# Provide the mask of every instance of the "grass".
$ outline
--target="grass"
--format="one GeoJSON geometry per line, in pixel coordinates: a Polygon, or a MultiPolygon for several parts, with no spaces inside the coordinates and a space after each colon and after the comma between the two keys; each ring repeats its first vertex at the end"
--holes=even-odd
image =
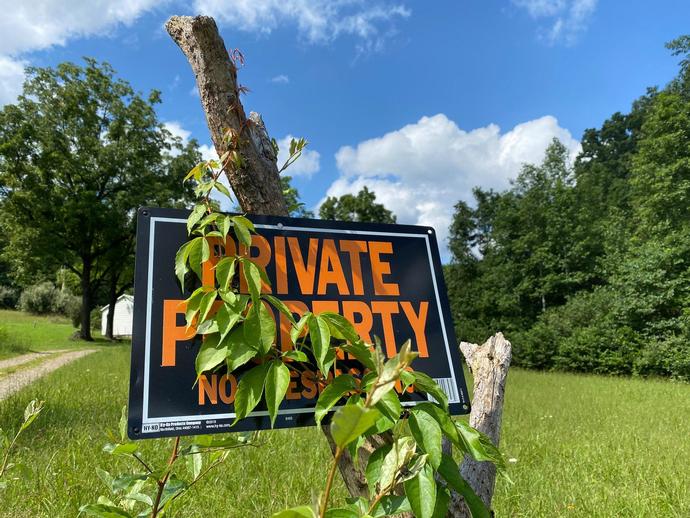
{"type": "MultiPolygon", "coordinates": [[[[571,516],[576,517],[643,516],[690,516],[690,386],[661,380],[624,379],[554,373],[539,373],[513,369],[509,375],[501,448],[508,458],[517,460],[508,465],[513,484],[499,479],[494,504],[496,516],[571,516]]],[[[107,490],[95,474],[96,466],[117,473],[131,466],[123,459],[115,459],[101,451],[109,430],[115,430],[122,405],[127,401],[129,346],[123,344],[109,347],[52,373],[0,404],[0,426],[15,429],[26,402],[35,397],[46,400],[46,409],[23,437],[17,455],[28,471],[1,495],[0,517],[75,517],[80,504],[93,502],[107,490]]],[[[311,502],[314,492],[323,486],[325,465],[330,457],[324,438],[313,428],[264,432],[261,436],[262,447],[233,450],[226,464],[180,500],[173,516],[188,518],[211,516],[236,517],[263,517],[292,504],[311,502]]],[[[169,452],[168,440],[154,440],[143,445],[146,455],[162,463],[169,452]]],[[[336,501],[345,499],[344,489],[339,480],[334,492],[336,501]]]]}
{"type": "MultiPolygon", "coordinates": [[[[9,357],[33,351],[48,351],[58,349],[76,349],[88,346],[85,342],[76,341],[69,338],[76,331],[68,318],[56,315],[41,316],[10,310],[0,310],[0,360],[9,357]]],[[[100,333],[94,333],[96,343],[110,343],[100,337],[100,333]]]]}

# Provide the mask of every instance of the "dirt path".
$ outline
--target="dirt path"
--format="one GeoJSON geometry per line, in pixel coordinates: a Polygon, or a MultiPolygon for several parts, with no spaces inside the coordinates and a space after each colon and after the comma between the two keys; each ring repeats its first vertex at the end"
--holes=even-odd
{"type": "Polygon", "coordinates": [[[54,354],[57,354],[67,352],[67,350],[52,350],[50,351],[29,353],[14,357],[4,360],[0,360],[0,370],[2,370],[22,365],[43,357],[46,358],[54,354]]]}
{"type": "MultiPolygon", "coordinates": [[[[97,351],[93,349],[88,349],[69,352],[65,352],[48,359],[35,367],[23,369],[0,378],[0,402],[14,393],[41,377],[77,359],[97,351]]],[[[33,360],[44,355],[43,354],[29,354],[13,359],[17,360],[26,356],[34,356],[33,360]]],[[[18,365],[32,360],[27,360],[13,364],[18,365]]],[[[5,365],[5,368],[13,365],[5,365]]]]}

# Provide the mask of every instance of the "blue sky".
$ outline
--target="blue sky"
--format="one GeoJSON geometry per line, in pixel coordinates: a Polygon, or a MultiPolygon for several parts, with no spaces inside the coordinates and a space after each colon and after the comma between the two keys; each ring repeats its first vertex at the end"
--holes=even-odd
{"type": "Polygon", "coordinates": [[[88,55],[109,62],[142,93],[156,87],[164,93],[159,115],[180,136],[210,143],[191,71],[184,57],[162,28],[170,14],[210,14],[216,18],[228,48],[240,48],[247,59],[239,80],[252,90],[244,99],[245,108],[262,113],[270,134],[280,141],[290,135],[307,137],[311,151],[291,170],[306,205],[314,208],[326,194],[341,194],[369,186],[404,223],[432,224],[444,237],[456,200],[470,200],[473,185],[504,189],[524,161],[538,161],[552,136],[560,137],[575,155],[583,129],[598,126],[615,111],[625,111],[647,86],[663,85],[676,74],[677,62],[664,47],[665,42],[688,31],[690,1],[507,0],[414,1],[402,0],[198,0],[186,2],[147,0],[35,1],[28,3],[2,0],[4,17],[0,23],[0,103],[12,102],[21,86],[23,65],[47,66],[88,55]]]}

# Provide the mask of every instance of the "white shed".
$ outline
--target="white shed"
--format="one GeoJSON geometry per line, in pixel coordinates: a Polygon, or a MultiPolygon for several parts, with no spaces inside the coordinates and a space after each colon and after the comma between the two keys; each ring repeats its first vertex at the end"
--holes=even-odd
{"type": "MultiPolygon", "coordinates": [[[[133,306],[134,300],[133,296],[124,294],[119,297],[116,303],[113,324],[113,337],[130,337],[132,334],[133,318],[133,306]]],[[[102,335],[106,335],[106,329],[109,306],[109,304],[101,308],[101,331],[102,335]]]]}

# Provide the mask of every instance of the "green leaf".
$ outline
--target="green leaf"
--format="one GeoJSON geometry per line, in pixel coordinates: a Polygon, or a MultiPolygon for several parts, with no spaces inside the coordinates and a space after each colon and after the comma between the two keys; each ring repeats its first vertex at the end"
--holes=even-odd
{"type": "Polygon", "coordinates": [[[245,340],[248,344],[252,346],[262,354],[267,354],[275,340],[276,334],[276,326],[272,312],[260,301],[259,304],[252,305],[243,324],[245,340]]]}
{"type": "Polygon", "coordinates": [[[376,449],[371,455],[370,454],[365,472],[367,483],[368,484],[370,497],[373,498],[379,489],[386,489],[384,488],[378,488],[377,485],[381,477],[381,470],[385,459],[392,449],[392,445],[386,444],[376,449]]]}
{"type": "Polygon", "coordinates": [[[382,490],[389,488],[395,481],[397,475],[401,468],[407,464],[415,453],[416,449],[416,444],[412,437],[406,436],[396,439],[385,458],[381,467],[379,479],[382,490]]]}
{"type": "Polygon", "coordinates": [[[183,182],[193,177],[198,181],[200,180],[203,174],[206,164],[205,162],[200,162],[190,170],[184,178],[183,182]]]}
{"type": "Polygon", "coordinates": [[[207,449],[224,448],[232,447],[240,445],[245,445],[251,442],[252,433],[248,432],[242,432],[240,433],[228,434],[220,435],[216,434],[212,435],[201,435],[193,437],[193,445],[201,450],[207,449]]]}
{"type": "Polygon", "coordinates": [[[279,407],[284,398],[287,391],[290,380],[290,374],[289,370],[281,360],[273,360],[270,365],[266,379],[265,390],[265,396],[267,407],[271,421],[271,426],[273,427],[279,407]]]}
{"type": "Polygon", "coordinates": [[[241,315],[237,313],[230,313],[229,305],[223,303],[215,315],[215,319],[220,335],[219,342],[222,343],[230,332],[240,319],[241,315]]]}
{"type": "Polygon", "coordinates": [[[430,402],[418,403],[414,408],[415,412],[425,412],[435,419],[440,426],[443,433],[453,444],[459,448],[461,453],[468,453],[468,449],[464,442],[460,440],[459,433],[450,415],[436,404],[430,402]]]}
{"type": "Polygon", "coordinates": [[[199,475],[202,469],[203,459],[198,446],[193,444],[185,457],[186,463],[187,468],[192,478],[192,479],[196,479],[199,475]]]}
{"type": "Polygon", "coordinates": [[[475,460],[492,462],[496,467],[498,472],[506,476],[506,467],[504,458],[498,449],[491,441],[489,437],[473,428],[465,421],[459,420],[454,422],[455,426],[459,433],[460,439],[466,446],[468,452],[475,460]]]}
{"type": "Polygon", "coordinates": [[[233,424],[247,416],[257,405],[260,401],[264,388],[264,384],[270,363],[264,363],[253,368],[245,373],[240,380],[238,386],[235,401],[235,409],[236,417],[233,424]]]}
{"type": "Polygon", "coordinates": [[[399,495],[386,495],[380,500],[378,505],[374,509],[372,513],[374,518],[383,518],[389,516],[395,516],[404,513],[412,512],[412,509],[408,500],[405,496],[399,495]]]}
{"type": "Polygon", "coordinates": [[[307,506],[299,506],[301,507],[296,507],[279,512],[272,515],[272,518],[316,518],[316,514],[311,507],[307,506]]]}
{"type": "Polygon", "coordinates": [[[354,344],[355,343],[360,342],[360,338],[353,326],[348,320],[338,313],[330,312],[323,312],[318,315],[327,322],[333,336],[339,339],[344,339],[354,344]]]}
{"type": "Polygon", "coordinates": [[[342,448],[351,442],[373,425],[380,416],[380,412],[375,409],[369,409],[354,405],[346,405],[339,408],[334,415],[331,426],[331,434],[334,441],[338,447],[342,448]]]}
{"type": "Polygon", "coordinates": [[[206,206],[203,204],[195,205],[191,213],[188,217],[187,222],[187,232],[189,236],[194,226],[199,222],[206,212],[206,206]]]}
{"type": "Polygon", "coordinates": [[[279,311],[294,325],[296,325],[296,322],[292,313],[286,305],[279,299],[272,295],[268,294],[264,294],[263,297],[265,299],[279,311]]]}
{"type": "Polygon", "coordinates": [[[329,369],[326,364],[326,360],[329,348],[330,348],[330,331],[327,322],[323,319],[315,315],[311,315],[308,321],[310,339],[313,352],[318,366],[321,371],[325,376],[329,369]]]}
{"type": "Polygon", "coordinates": [[[199,307],[199,316],[197,324],[199,325],[207,320],[208,316],[212,309],[215,301],[217,297],[217,290],[212,290],[205,293],[200,302],[199,307]]]}
{"type": "Polygon", "coordinates": [[[245,339],[244,326],[239,326],[232,331],[224,344],[228,346],[228,350],[226,358],[228,372],[231,373],[258,355],[257,349],[245,339]]]}
{"type": "Polygon", "coordinates": [[[388,391],[376,404],[376,408],[385,416],[390,420],[394,421],[398,421],[402,412],[402,406],[397,394],[393,391],[388,391]]]}
{"type": "Polygon", "coordinates": [[[297,344],[300,335],[301,335],[304,328],[307,324],[312,315],[311,313],[305,313],[300,319],[295,326],[291,329],[290,334],[291,339],[294,344],[297,344]]]}
{"type": "Polygon", "coordinates": [[[130,514],[123,510],[117,507],[103,504],[88,504],[80,507],[79,511],[87,516],[91,516],[101,518],[120,518],[124,517],[129,518],[133,518],[130,514]]]}
{"type": "Polygon", "coordinates": [[[119,423],[119,430],[121,442],[123,443],[127,442],[127,406],[124,404],[121,410],[121,415],[119,423]]]}
{"type": "Polygon", "coordinates": [[[251,246],[251,236],[248,223],[252,224],[245,218],[241,216],[230,217],[234,225],[234,229],[238,239],[241,243],[247,246],[251,246]]]}
{"type": "Polygon", "coordinates": [[[224,237],[222,238],[226,238],[229,232],[230,228],[232,228],[232,221],[230,217],[229,216],[225,216],[224,218],[217,223],[220,231],[224,237]]]}
{"type": "Polygon", "coordinates": [[[130,455],[138,450],[138,444],[134,443],[114,444],[108,443],[103,447],[103,451],[112,455],[130,455]]]}
{"type": "Polygon", "coordinates": [[[208,244],[204,237],[197,237],[189,242],[189,250],[188,255],[190,268],[193,270],[200,280],[202,276],[202,265],[204,254],[204,242],[208,248],[208,244]]]}
{"type": "Polygon", "coordinates": [[[414,384],[416,388],[432,396],[444,409],[448,410],[448,398],[444,391],[440,387],[429,375],[414,370],[411,374],[414,376],[415,380],[414,384]]]}
{"type": "Polygon", "coordinates": [[[353,376],[348,374],[342,374],[333,379],[320,394],[315,407],[315,419],[318,426],[323,418],[333,406],[349,392],[357,388],[355,380],[353,376]]]}
{"type": "Polygon", "coordinates": [[[261,290],[261,274],[259,269],[251,260],[244,258],[240,258],[243,267],[242,271],[248,286],[251,296],[253,304],[257,304],[260,302],[261,290]]]}
{"type": "Polygon", "coordinates": [[[306,354],[304,352],[297,350],[291,350],[284,353],[283,356],[285,358],[300,362],[308,362],[308,358],[306,354]]]}
{"type": "Polygon", "coordinates": [[[231,200],[233,199],[231,194],[227,187],[225,185],[218,181],[217,180],[214,184],[215,189],[224,195],[231,200]]]}
{"type": "Polygon", "coordinates": [[[342,346],[343,351],[353,356],[368,369],[370,369],[375,376],[378,371],[378,368],[373,358],[371,349],[361,341],[354,343],[352,343],[342,346]]]}
{"type": "Polygon", "coordinates": [[[219,340],[220,336],[217,334],[207,335],[201,346],[196,358],[195,363],[196,372],[198,377],[204,372],[214,369],[225,361],[228,351],[228,346],[219,346],[219,340]]]}
{"type": "Polygon", "coordinates": [[[236,265],[236,257],[233,256],[229,257],[225,257],[218,261],[215,267],[216,279],[218,280],[219,290],[228,290],[235,273],[236,265]]]}
{"type": "Polygon", "coordinates": [[[436,497],[436,486],[433,469],[427,464],[415,477],[404,482],[405,494],[416,518],[432,518],[434,513],[436,497]]]}
{"type": "Polygon", "coordinates": [[[415,440],[429,456],[429,461],[433,468],[437,469],[441,462],[442,454],[442,431],[440,426],[436,420],[426,412],[413,409],[410,412],[410,416],[408,421],[411,432],[415,440]]]}
{"type": "Polygon", "coordinates": [[[193,321],[199,310],[200,303],[203,298],[205,293],[209,291],[212,288],[201,286],[194,291],[186,301],[186,308],[185,315],[187,327],[190,327],[193,321]]]}
{"type": "Polygon", "coordinates": [[[346,508],[333,508],[328,510],[327,510],[325,514],[325,518],[360,518],[361,515],[356,511],[352,509],[346,508]]]}
{"type": "Polygon", "coordinates": [[[434,512],[433,510],[432,518],[446,518],[450,501],[450,496],[447,490],[441,486],[437,486],[435,505],[434,512]]]}
{"type": "Polygon", "coordinates": [[[491,514],[489,510],[467,482],[460,476],[459,468],[451,456],[443,454],[441,463],[437,471],[450,487],[462,496],[471,512],[473,518],[491,518],[491,514]]]}
{"type": "Polygon", "coordinates": [[[187,263],[194,240],[185,243],[179,248],[176,254],[175,259],[175,273],[178,280],[182,289],[184,290],[184,282],[185,276],[188,270],[187,267],[187,263]]]}

